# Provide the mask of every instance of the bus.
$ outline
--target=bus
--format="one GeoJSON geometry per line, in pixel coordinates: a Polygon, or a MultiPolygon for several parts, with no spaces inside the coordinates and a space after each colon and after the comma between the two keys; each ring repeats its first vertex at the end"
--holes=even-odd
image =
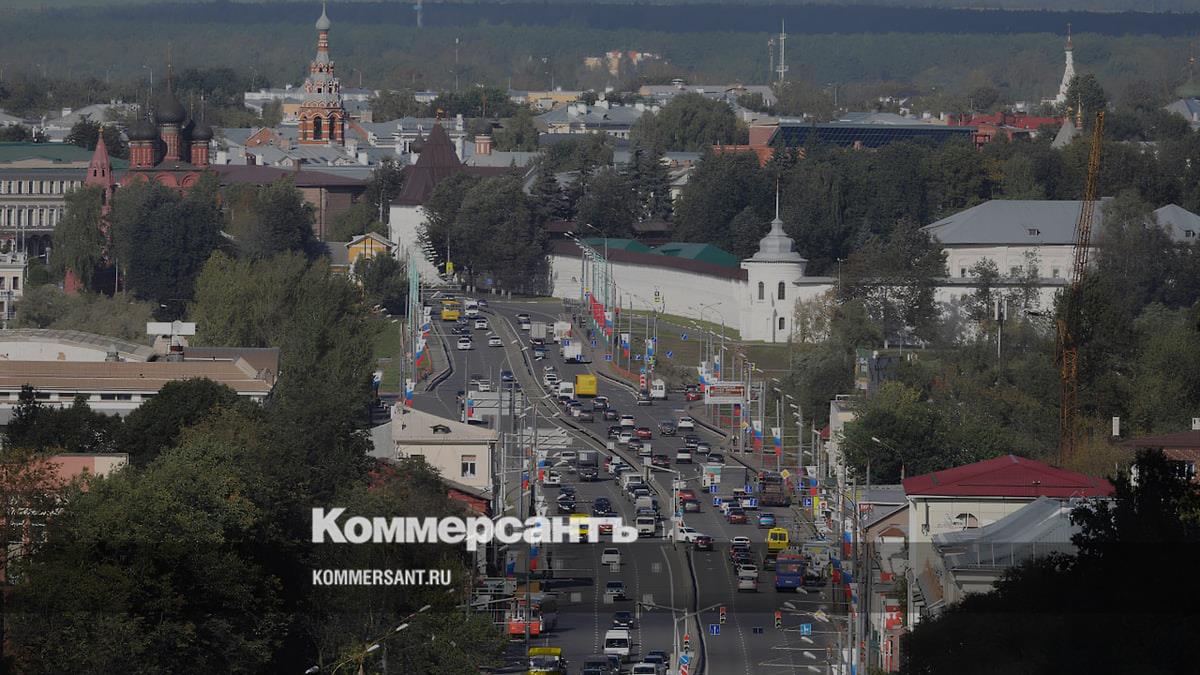
{"type": "Polygon", "coordinates": [[[528,675],[566,675],[565,664],[562,658],[562,649],[558,647],[530,647],[528,651],[529,664],[528,675]]]}
{"type": "Polygon", "coordinates": [[[444,321],[457,321],[461,315],[461,303],[456,298],[446,298],[441,301],[442,306],[441,313],[441,319],[444,321]]]}
{"type": "Polygon", "coordinates": [[[775,583],[776,591],[790,590],[795,591],[801,587],[803,583],[805,565],[803,557],[800,553],[790,550],[779,553],[775,562],[775,583]]]}
{"type": "Polygon", "coordinates": [[[788,529],[777,527],[769,529],[767,539],[767,547],[769,552],[780,552],[787,548],[789,544],[789,536],[788,529]]]}
{"type": "Polygon", "coordinates": [[[554,630],[557,623],[558,612],[557,595],[539,592],[530,594],[530,599],[528,603],[523,595],[518,594],[512,601],[506,614],[506,620],[507,632],[510,638],[517,639],[524,638],[527,620],[529,624],[529,636],[536,637],[554,630]]]}

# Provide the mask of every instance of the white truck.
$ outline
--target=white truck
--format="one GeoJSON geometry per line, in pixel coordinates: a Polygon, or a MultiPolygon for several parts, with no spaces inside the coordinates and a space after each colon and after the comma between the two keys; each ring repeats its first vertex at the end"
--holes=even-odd
{"type": "Polygon", "coordinates": [[[547,324],[543,322],[532,322],[530,330],[530,339],[532,340],[539,339],[545,341],[549,335],[549,328],[547,324]]]}
{"type": "Polygon", "coordinates": [[[651,381],[650,394],[651,399],[665,400],[667,397],[667,390],[665,381],[659,377],[651,381]]]}
{"type": "Polygon", "coordinates": [[[562,357],[565,362],[570,363],[586,363],[582,353],[582,345],[572,340],[568,345],[562,348],[562,357]]]}
{"type": "Polygon", "coordinates": [[[569,339],[571,335],[571,323],[566,321],[556,321],[553,325],[553,341],[557,343],[560,342],[564,339],[569,339]]]}

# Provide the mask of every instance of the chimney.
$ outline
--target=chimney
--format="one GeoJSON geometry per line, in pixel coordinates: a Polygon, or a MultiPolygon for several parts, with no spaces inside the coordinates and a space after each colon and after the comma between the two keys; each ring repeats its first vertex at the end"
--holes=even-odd
{"type": "Polygon", "coordinates": [[[1120,438],[1120,417],[1115,415],[1112,419],[1112,437],[1116,438],[1120,438]]]}
{"type": "Polygon", "coordinates": [[[456,131],[461,132],[464,130],[464,122],[463,115],[460,113],[456,114],[455,123],[455,127],[456,131]]]}
{"type": "Polygon", "coordinates": [[[115,344],[111,344],[106,352],[105,362],[119,362],[120,360],[119,352],[115,344]]]}
{"type": "Polygon", "coordinates": [[[1196,431],[1200,431],[1200,417],[1193,417],[1192,420],[1192,430],[1196,431]]]}
{"type": "Polygon", "coordinates": [[[491,155],[493,142],[491,135],[486,134],[475,135],[475,155],[491,155]]]}

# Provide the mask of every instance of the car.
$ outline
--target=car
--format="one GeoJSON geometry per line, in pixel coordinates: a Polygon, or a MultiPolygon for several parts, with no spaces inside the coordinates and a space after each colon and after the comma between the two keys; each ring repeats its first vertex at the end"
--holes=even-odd
{"type": "Polygon", "coordinates": [[[519,326],[520,330],[527,332],[531,330],[532,324],[527,321],[522,321],[519,326]]]}
{"type": "Polygon", "coordinates": [[[676,436],[677,428],[673,421],[663,421],[659,423],[659,433],[663,436],[676,436]]]}
{"type": "Polygon", "coordinates": [[[614,425],[615,426],[609,426],[607,430],[607,437],[610,439],[617,439],[621,435],[623,431],[622,427],[614,425]]]}
{"type": "Polygon", "coordinates": [[[729,508],[726,514],[726,519],[729,524],[745,524],[748,522],[745,510],[739,507],[729,508]]]}
{"type": "Polygon", "coordinates": [[[776,519],[773,513],[761,513],[757,520],[757,524],[760,529],[772,528],[776,526],[776,519]]]}
{"type": "Polygon", "coordinates": [[[593,422],[595,419],[595,415],[592,411],[588,410],[584,410],[580,409],[575,415],[578,420],[582,422],[593,422]]]}
{"type": "MultiPolygon", "coordinates": [[[[604,595],[612,601],[623,601],[627,599],[624,581],[608,581],[605,586],[604,595]]],[[[618,555],[618,563],[619,561],[619,553],[618,555]]]]}
{"type": "Polygon", "coordinates": [[[634,416],[626,414],[620,416],[619,422],[622,427],[628,427],[632,429],[636,427],[636,421],[634,416]]]}
{"type": "Polygon", "coordinates": [[[574,485],[568,483],[564,483],[560,488],[560,493],[570,495],[574,497],[576,493],[576,490],[574,485]]]}
{"type": "Polygon", "coordinates": [[[676,532],[676,538],[680,541],[690,543],[694,541],[701,533],[693,528],[685,526],[682,526],[676,532]]]}
{"type": "Polygon", "coordinates": [[[677,429],[683,430],[684,429],[695,430],[695,422],[691,417],[683,416],[678,419],[676,423],[677,429]]]}
{"type": "Polygon", "coordinates": [[[542,360],[546,358],[547,354],[545,348],[539,347],[535,347],[533,350],[533,356],[534,360],[542,360]]]}
{"type": "Polygon", "coordinates": [[[652,439],[652,434],[651,430],[647,427],[641,426],[643,427],[636,427],[634,432],[637,438],[644,440],[648,440],[652,439]]]}
{"type": "Polygon", "coordinates": [[[736,536],[731,539],[731,545],[744,547],[748,549],[751,545],[751,541],[749,537],[745,536],[736,536]]]}
{"type": "Polygon", "coordinates": [[[638,395],[636,401],[636,406],[649,406],[653,404],[653,401],[647,391],[643,390],[638,395]]]}
{"type": "Polygon", "coordinates": [[[694,402],[703,400],[703,394],[698,391],[690,390],[685,393],[685,400],[689,402],[694,402]]]}
{"type": "Polygon", "coordinates": [[[610,408],[606,408],[603,413],[603,420],[608,421],[615,421],[619,420],[619,413],[617,410],[610,408]]]}
{"type": "Polygon", "coordinates": [[[574,499],[564,499],[560,498],[557,502],[557,507],[559,515],[568,515],[574,513],[576,507],[576,503],[574,499]]]}
{"type": "Polygon", "coordinates": [[[694,434],[688,434],[684,436],[684,446],[694,449],[702,442],[698,436],[694,434]]]}
{"type": "MultiPolygon", "coordinates": [[[[606,632],[604,636],[603,651],[605,655],[611,656],[615,656],[621,661],[627,660],[630,655],[632,644],[632,638],[628,629],[613,629],[606,632]]],[[[620,582],[609,582],[620,584],[623,592],[623,584],[620,582]]]]}
{"type": "Polygon", "coordinates": [[[561,478],[561,474],[557,471],[552,470],[547,471],[543,479],[543,487],[559,487],[562,485],[561,478]]]}
{"type": "Polygon", "coordinates": [[[757,576],[743,576],[739,575],[737,578],[737,583],[736,587],[739,592],[745,591],[752,592],[757,592],[758,588],[758,580],[757,576]]]}
{"type": "Polygon", "coordinates": [[[520,322],[526,321],[530,321],[530,315],[527,313],[518,313],[515,318],[520,322]]]}
{"type": "Polygon", "coordinates": [[[578,470],[578,477],[581,482],[594,482],[599,480],[599,469],[593,466],[591,467],[583,467],[578,470]]]}
{"type": "Polygon", "coordinates": [[[656,454],[651,456],[651,465],[660,468],[670,468],[670,459],[668,455],[656,454]]]}
{"type": "Polygon", "coordinates": [[[470,350],[473,348],[472,341],[469,337],[460,337],[457,343],[457,350],[470,350]]]}
{"type": "Polygon", "coordinates": [[[544,366],[543,371],[545,373],[557,372],[557,367],[551,364],[544,366]]]}
{"type": "Polygon", "coordinates": [[[543,376],[543,385],[548,388],[555,389],[560,381],[557,375],[549,373],[543,376]]]}
{"type": "Polygon", "coordinates": [[[716,464],[725,465],[725,458],[723,454],[719,453],[710,453],[707,458],[707,462],[711,464],[716,464]]]}
{"type": "Polygon", "coordinates": [[[635,620],[633,614],[628,611],[618,611],[613,614],[611,624],[613,628],[618,628],[631,629],[635,627],[635,620]]]}
{"type": "Polygon", "coordinates": [[[686,448],[681,448],[677,451],[675,460],[677,464],[691,464],[693,460],[692,452],[686,448]]]}
{"type": "Polygon", "coordinates": [[[636,500],[642,497],[650,497],[651,493],[649,489],[645,487],[640,487],[634,489],[630,494],[630,499],[636,502],[636,500]]]}
{"type": "Polygon", "coordinates": [[[661,650],[652,650],[643,657],[643,663],[652,663],[659,666],[660,670],[664,670],[669,662],[665,651],[661,650]]]}
{"type": "Polygon", "coordinates": [[[612,535],[613,525],[611,522],[604,522],[598,525],[598,530],[599,534],[604,535],[612,535]]]}
{"type": "Polygon", "coordinates": [[[544,347],[545,343],[544,338],[534,338],[529,339],[531,346],[536,347],[544,347]]]}
{"type": "Polygon", "coordinates": [[[626,430],[622,430],[619,435],[617,439],[617,443],[623,445],[628,445],[631,440],[633,440],[633,435],[630,431],[626,430]]]}
{"type": "Polygon", "coordinates": [[[705,535],[698,535],[693,542],[693,549],[698,550],[713,551],[713,541],[711,536],[705,535]]]}
{"type": "Polygon", "coordinates": [[[621,563],[621,554],[618,548],[604,548],[601,554],[600,564],[606,566],[615,564],[618,565],[621,563]]]}
{"type": "Polygon", "coordinates": [[[483,299],[479,299],[478,301],[477,299],[478,306],[481,308],[486,308],[489,306],[487,300],[483,299]]]}
{"type": "Polygon", "coordinates": [[[556,455],[559,460],[569,463],[575,462],[578,458],[578,453],[574,450],[561,450],[556,455]]]}
{"type": "Polygon", "coordinates": [[[632,666],[629,672],[629,675],[659,675],[660,671],[657,664],[646,662],[640,662],[632,666]]]}
{"type": "Polygon", "coordinates": [[[695,499],[689,499],[681,501],[684,513],[699,513],[701,510],[701,503],[695,499]]]}
{"type": "Polygon", "coordinates": [[[639,457],[644,458],[652,457],[653,453],[651,444],[637,441],[636,451],[639,457]]]}
{"type": "Polygon", "coordinates": [[[739,553],[731,560],[732,567],[736,570],[739,566],[753,564],[755,561],[753,555],[749,553],[739,553]]]}
{"type": "Polygon", "coordinates": [[[693,451],[698,454],[708,455],[711,451],[711,446],[709,442],[704,441],[700,441],[694,446],[693,451]]]}
{"type": "Polygon", "coordinates": [[[753,576],[757,577],[758,573],[758,568],[753,564],[747,564],[743,563],[738,565],[736,568],[736,572],[738,576],[753,576]]]}
{"type": "Polygon", "coordinates": [[[485,330],[489,329],[489,324],[487,318],[477,318],[474,322],[474,328],[477,330],[485,330]]]}
{"type": "Polygon", "coordinates": [[[600,517],[604,517],[610,515],[612,511],[611,501],[606,497],[598,497],[593,500],[593,515],[600,517]]]}
{"type": "Polygon", "coordinates": [[[488,337],[488,347],[502,347],[503,343],[500,337],[495,335],[493,335],[488,337]]]}
{"type": "Polygon", "coordinates": [[[697,499],[696,495],[693,489],[689,489],[684,488],[682,489],[678,489],[676,492],[677,497],[681,500],[693,500],[697,499]]]}
{"type": "Polygon", "coordinates": [[[595,396],[592,401],[592,405],[593,411],[602,411],[607,409],[609,405],[609,401],[607,397],[603,396],[595,396]]]}
{"type": "Polygon", "coordinates": [[[506,370],[501,370],[500,374],[500,378],[501,382],[513,382],[515,378],[512,371],[506,370]]]}

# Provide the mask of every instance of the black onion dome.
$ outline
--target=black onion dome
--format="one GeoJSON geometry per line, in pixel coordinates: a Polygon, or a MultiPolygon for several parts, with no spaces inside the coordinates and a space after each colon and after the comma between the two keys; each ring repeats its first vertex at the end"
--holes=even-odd
{"type": "Polygon", "coordinates": [[[158,122],[165,124],[179,124],[185,121],[187,117],[186,111],[175,95],[168,89],[159,99],[156,106],[155,115],[158,122]]]}
{"type": "Polygon", "coordinates": [[[154,126],[149,120],[142,118],[133,123],[127,130],[127,135],[130,141],[144,141],[157,139],[158,134],[154,126]]]}
{"type": "Polygon", "coordinates": [[[192,131],[191,136],[192,140],[197,141],[211,141],[214,135],[213,128],[204,122],[202,122],[192,131]]]}

